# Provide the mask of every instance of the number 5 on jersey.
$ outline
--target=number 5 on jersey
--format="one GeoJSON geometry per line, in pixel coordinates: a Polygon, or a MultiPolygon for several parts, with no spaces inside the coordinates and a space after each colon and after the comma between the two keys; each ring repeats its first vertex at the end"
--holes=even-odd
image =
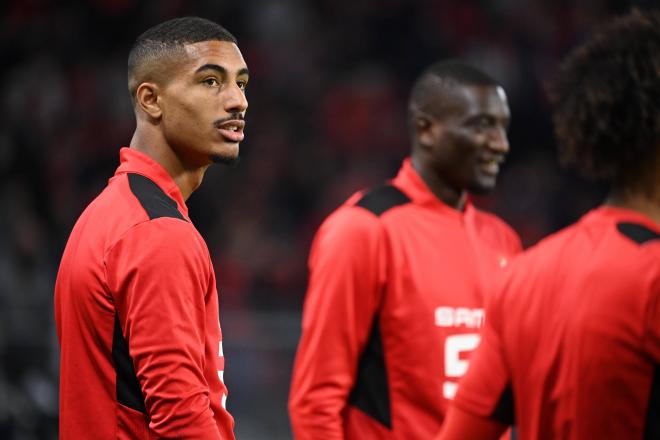
{"type": "Polygon", "coordinates": [[[453,399],[456,393],[458,385],[458,379],[466,373],[469,363],[467,359],[468,352],[472,351],[478,346],[480,339],[480,334],[472,333],[448,336],[445,340],[444,355],[444,366],[445,376],[448,380],[443,383],[443,396],[447,399],[453,399]]]}

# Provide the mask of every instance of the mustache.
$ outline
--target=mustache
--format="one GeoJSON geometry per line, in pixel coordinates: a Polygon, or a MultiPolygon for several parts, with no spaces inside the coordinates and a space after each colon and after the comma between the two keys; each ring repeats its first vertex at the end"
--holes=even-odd
{"type": "Polygon", "coordinates": [[[221,119],[215,120],[213,123],[216,128],[218,128],[223,124],[227,122],[232,121],[238,120],[242,121],[246,118],[245,117],[242,113],[233,113],[226,117],[221,119]]]}

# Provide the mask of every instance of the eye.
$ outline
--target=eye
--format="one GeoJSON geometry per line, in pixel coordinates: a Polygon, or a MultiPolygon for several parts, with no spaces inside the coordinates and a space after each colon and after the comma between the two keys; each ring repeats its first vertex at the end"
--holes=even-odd
{"type": "Polygon", "coordinates": [[[240,80],[236,82],[238,86],[241,90],[245,91],[247,87],[247,81],[240,80]]]}
{"type": "Polygon", "coordinates": [[[216,78],[212,77],[211,77],[204,79],[202,82],[207,85],[211,87],[215,87],[219,86],[219,83],[216,78]]]}
{"type": "Polygon", "coordinates": [[[487,128],[492,126],[493,122],[492,118],[491,118],[484,116],[483,117],[479,117],[476,121],[476,125],[481,128],[487,128]]]}

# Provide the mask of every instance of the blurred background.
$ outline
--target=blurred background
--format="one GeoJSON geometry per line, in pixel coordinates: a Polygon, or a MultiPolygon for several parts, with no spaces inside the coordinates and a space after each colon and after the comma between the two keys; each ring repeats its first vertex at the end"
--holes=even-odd
{"type": "Polygon", "coordinates": [[[181,15],[198,15],[217,21],[236,35],[251,72],[246,140],[241,146],[242,162],[237,168],[211,167],[201,187],[189,200],[190,215],[209,245],[220,287],[221,317],[227,362],[225,376],[230,392],[227,407],[235,416],[237,437],[243,440],[290,439],[286,402],[306,283],[306,259],[311,239],[320,222],[350,194],[394,175],[409,150],[404,106],[413,80],[428,64],[446,57],[460,57],[487,71],[505,86],[512,111],[510,138],[512,150],[495,194],[475,200],[479,206],[495,211],[517,229],[527,247],[601,202],[604,191],[558,169],[550,117],[542,85],[556,73],[559,59],[597,23],[631,7],[626,1],[511,0],[415,1],[391,0],[325,0],[183,1],[91,0],[87,1],[5,0],[0,7],[0,248],[0,439],[57,439],[58,387],[58,349],[52,311],[54,281],[63,247],[76,218],[105,185],[118,163],[118,150],[129,143],[135,124],[126,83],[126,59],[133,40],[153,24],[181,15]]]}

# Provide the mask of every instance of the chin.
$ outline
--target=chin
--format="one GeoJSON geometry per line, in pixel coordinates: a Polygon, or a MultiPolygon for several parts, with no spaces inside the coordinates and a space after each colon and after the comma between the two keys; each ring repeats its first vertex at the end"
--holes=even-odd
{"type": "Polygon", "coordinates": [[[467,187],[468,191],[474,194],[479,195],[485,195],[490,193],[494,191],[496,187],[496,179],[488,179],[488,181],[481,180],[479,181],[473,182],[467,187]]]}
{"type": "Polygon", "coordinates": [[[215,163],[223,164],[232,166],[237,164],[240,160],[239,151],[239,144],[235,144],[228,148],[222,148],[221,151],[215,151],[210,154],[211,160],[215,163]]]}

